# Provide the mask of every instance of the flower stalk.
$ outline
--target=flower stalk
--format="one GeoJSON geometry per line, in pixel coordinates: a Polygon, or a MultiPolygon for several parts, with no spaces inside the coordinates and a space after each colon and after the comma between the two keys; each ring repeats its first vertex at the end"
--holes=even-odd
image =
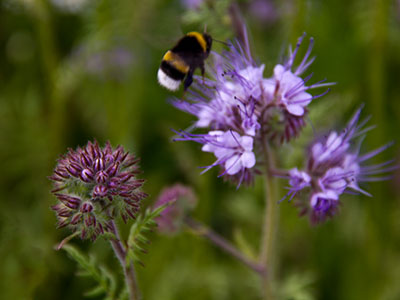
{"type": "Polygon", "coordinates": [[[254,271],[264,277],[265,270],[264,266],[251,259],[234,247],[231,243],[214,231],[198,221],[193,219],[189,217],[185,217],[185,224],[190,228],[192,233],[196,235],[204,237],[209,240],[215,245],[221,249],[225,252],[231,255],[240,261],[254,271]]]}
{"type": "Polygon", "coordinates": [[[278,228],[278,215],[279,213],[276,199],[276,180],[271,171],[274,167],[274,161],[273,154],[268,143],[264,142],[264,153],[266,166],[265,181],[265,207],[264,222],[261,240],[260,254],[259,255],[260,263],[268,272],[263,273],[262,283],[265,299],[274,299],[274,293],[273,284],[275,280],[276,250],[275,248],[276,236],[278,228]]]}
{"type": "Polygon", "coordinates": [[[118,228],[114,221],[111,221],[110,228],[110,232],[115,235],[116,239],[111,238],[110,241],[113,250],[120,263],[123,270],[127,289],[129,290],[130,300],[140,300],[141,298],[140,291],[139,291],[134,267],[132,263],[126,264],[126,249],[122,243],[120,237],[118,228]]]}

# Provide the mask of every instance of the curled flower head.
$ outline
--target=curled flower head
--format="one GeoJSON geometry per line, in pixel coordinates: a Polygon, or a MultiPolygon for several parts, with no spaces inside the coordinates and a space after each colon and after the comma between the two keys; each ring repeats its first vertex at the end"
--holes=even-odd
{"type": "Polygon", "coordinates": [[[307,86],[307,82],[311,79],[312,74],[303,79],[301,75],[305,72],[315,59],[310,57],[314,42],[313,38],[310,38],[308,49],[300,64],[294,68],[294,62],[305,35],[304,33],[298,40],[295,50],[289,49],[289,57],[285,64],[277,64],[274,68],[273,76],[265,80],[263,86],[266,102],[264,107],[266,116],[263,123],[266,131],[274,138],[281,142],[288,141],[292,138],[297,136],[305,124],[304,118],[307,113],[307,108],[311,101],[324,95],[329,91],[329,89],[322,93],[314,96],[307,92],[312,89],[332,85],[332,83],[324,83],[325,79],[314,84],[307,86]]]}
{"type": "Polygon", "coordinates": [[[377,175],[389,172],[395,168],[390,161],[376,165],[364,166],[364,162],[388,148],[391,144],[385,145],[364,155],[359,154],[360,143],[355,149],[353,141],[364,134],[373,127],[363,128],[368,119],[358,124],[361,111],[361,107],[352,118],[344,130],[340,133],[333,131],[325,137],[314,142],[309,152],[307,167],[305,171],[300,171],[296,168],[289,171],[288,177],[290,186],[288,194],[284,197],[290,196],[290,200],[300,191],[304,189],[309,191],[309,195],[308,207],[311,211],[311,218],[312,222],[319,222],[323,221],[328,217],[332,217],[337,211],[340,203],[339,198],[343,193],[351,191],[361,193],[371,197],[369,193],[359,187],[360,182],[383,180],[389,178],[386,176],[381,177],[377,175]]]}
{"type": "Polygon", "coordinates": [[[121,146],[113,149],[108,141],[103,149],[96,143],[89,142],[85,148],[69,149],[68,153],[59,159],[53,174],[50,178],[53,182],[54,189],[52,191],[60,202],[51,208],[56,212],[59,227],[69,226],[73,231],[80,231],[82,239],[87,238],[95,240],[97,236],[109,230],[111,221],[119,215],[125,222],[130,218],[134,218],[139,209],[141,200],[147,195],[140,190],[144,181],[135,177],[138,172],[138,159],[124,150],[121,146]]]}
{"type": "Polygon", "coordinates": [[[160,214],[156,219],[158,226],[158,230],[163,233],[170,234],[175,233],[179,231],[183,223],[184,218],[190,211],[194,209],[197,203],[197,199],[191,188],[185,186],[180,184],[177,184],[170,187],[164,188],[161,192],[159,197],[154,206],[156,208],[168,204],[168,205],[160,214]]]}

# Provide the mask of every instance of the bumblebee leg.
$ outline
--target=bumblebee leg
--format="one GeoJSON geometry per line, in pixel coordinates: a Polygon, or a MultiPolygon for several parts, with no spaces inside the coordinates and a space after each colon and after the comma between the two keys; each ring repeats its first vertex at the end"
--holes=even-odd
{"type": "Polygon", "coordinates": [[[184,91],[186,91],[192,83],[193,81],[193,70],[190,70],[187,75],[184,81],[184,91]]]}
{"type": "Polygon", "coordinates": [[[201,69],[201,73],[202,77],[203,85],[205,85],[204,74],[205,76],[205,68],[204,64],[205,63],[201,64],[200,69],[201,69]]]}

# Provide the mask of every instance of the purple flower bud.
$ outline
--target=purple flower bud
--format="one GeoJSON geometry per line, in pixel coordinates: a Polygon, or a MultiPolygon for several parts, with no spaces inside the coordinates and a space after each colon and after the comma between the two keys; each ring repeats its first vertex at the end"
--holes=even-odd
{"type": "Polygon", "coordinates": [[[105,164],[104,165],[104,160],[101,158],[97,158],[95,161],[94,169],[96,173],[97,172],[104,170],[105,164]]]}
{"type": "Polygon", "coordinates": [[[83,170],[82,171],[80,177],[83,181],[87,182],[91,182],[89,181],[93,180],[93,174],[91,170],[89,169],[85,169],[83,170]]]}
{"type": "Polygon", "coordinates": [[[116,174],[118,170],[119,166],[119,162],[112,164],[107,170],[106,172],[108,173],[110,177],[114,177],[116,174]]]}
{"type": "Polygon", "coordinates": [[[74,215],[71,220],[71,224],[74,225],[75,225],[81,222],[82,216],[82,214],[80,213],[78,213],[74,215]]]}
{"type": "Polygon", "coordinates": [[[114,162],[114,158],[112,154],[110,153],[109,153],[105,155],[104,160],[107,161],[105,162],[109,164],[114,162]]]}
{"type": "Polygon", "coordinates": [[[101,185],[98,185],[94,187],[93,193],[93,197],[95,198],[99,198],[99,197],[101,198],[106,196],[107,194],[107,188],[105,186],[101,185]]]}
{"type": "Polygon", "coordinates": [[[99,183],[105,183],[109,177],[109,175],[104,171],[99,171],[96,175],[96,181],[99,183]]]}
{"type": "Polygon", "coordinates": [[[114,189],[120,186],[122,187],[124,186],[121,186],[121,180],[119,178],[115,177],[114,177],[109,181],[108,186],[110,189],[114,189]]]}
{"type": "Polygon", "coordinates": [[[81,201],[79,198],[67,195],[61,194],[55,194],[60,201],[67,207],[71,209],[77,209],[79,206],[81,202],[81,201]]]}
{"type": "Polygon", "coordinates": [[[60,217],[57,228],[62,228],[70,224],[70,222],[67,218],[65,219],[61,219],[60,217]]]}
{"type": "Polygon", "coordinates": [[[66,169],[70,174],[71,175],[75,177],[78,177],[80,175],[81,171],[82,170],[78,170],[72,167],[73,166],[69,166],[67,167],[66,168],[66,169]]]}
{"type": "Polygon", "coordinates": [[[93,162],[89,155],[88,155],[84,153],[82,153],[81,156],[81,164],[87,168],[92,166],[93,162]]]}
{"type": "Polygon", "coordinates": [[[89,202],[84,202],[80,208],[80,211],[83,213],[89,213],[93,211],[93,205],[89,202]]]}

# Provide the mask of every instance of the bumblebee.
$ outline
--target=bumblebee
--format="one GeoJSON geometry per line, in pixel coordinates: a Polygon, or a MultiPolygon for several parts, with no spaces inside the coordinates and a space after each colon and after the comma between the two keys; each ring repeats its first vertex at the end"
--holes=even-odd
{"type": "Polygon", "coordinates": [[[205,73],[204,61],[209,55],[212,44],[212,39],[210,35],[206,33],[193,32],[189,32],[179,40],[175,46],[170,50],[167,51],[163,57],[157,75],[159,84],[172,91],[176,91],[179,87],[182,81],[184,81],[184,90],[186,91],[193,81],[193,74],[196,69],[200,68],[203,78],[205,73]]]}

